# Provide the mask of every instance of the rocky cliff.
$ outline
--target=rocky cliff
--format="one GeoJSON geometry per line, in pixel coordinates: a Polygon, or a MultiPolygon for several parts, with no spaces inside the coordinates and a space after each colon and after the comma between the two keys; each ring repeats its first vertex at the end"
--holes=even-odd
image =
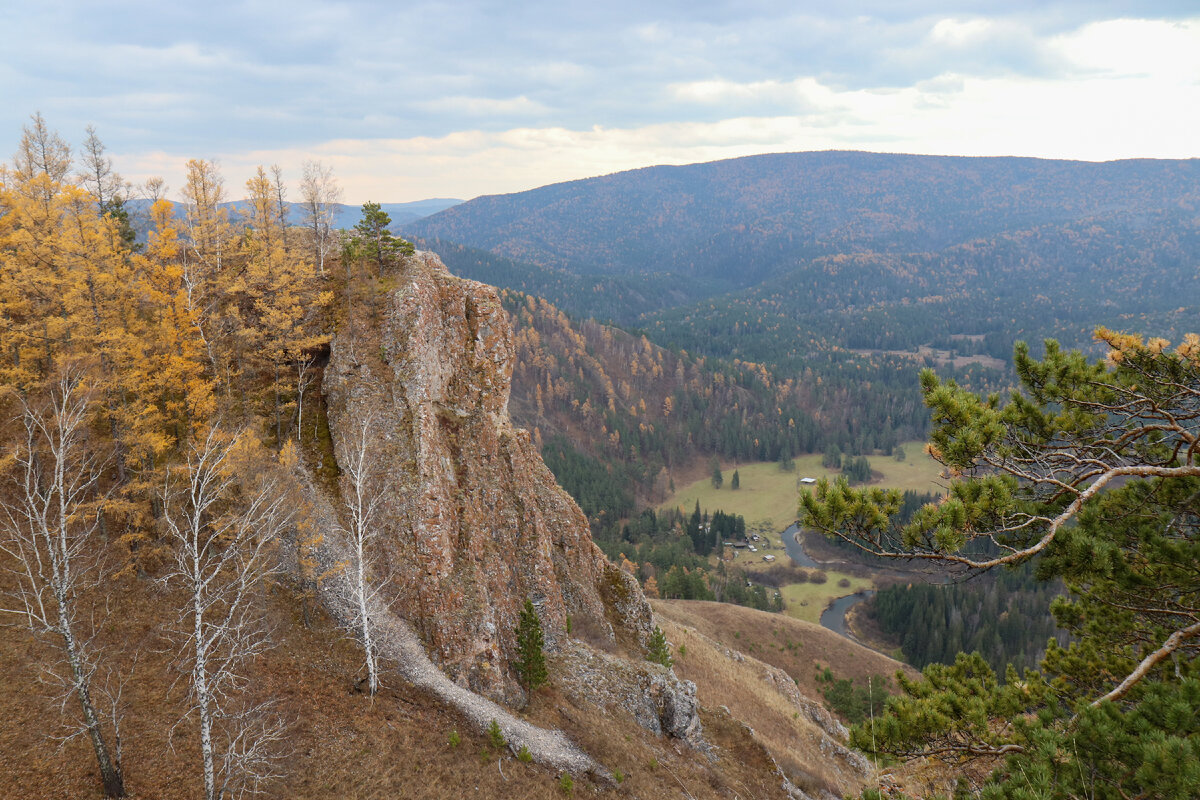
{"type": "Polygon", "coordinates": [[[514,354],[512,329],[492,287],[451,276],[435,256],[420,252],[369,290],[349,298],[346,316],[333,339],[323,384],[334,448],[342,463],[354,431],[369,426],[382,505],[378,518],[376,575],[391,611],[414,626],[434,662],[460,685],[498,700],[520,700],[521,692],[512,671],[517,615],[527,597],[539,612],[550,651],[564,642],[568,617],[637,654],[651,627],[651,612],[634,579],[610,564],[593,542],[584,516],[541,461],[526,431],[513,427],[507,411],[514,354]]]}

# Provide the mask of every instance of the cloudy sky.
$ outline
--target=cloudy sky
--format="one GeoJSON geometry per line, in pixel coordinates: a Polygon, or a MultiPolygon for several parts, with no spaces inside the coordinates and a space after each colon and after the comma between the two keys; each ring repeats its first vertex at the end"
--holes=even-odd
{"type": "Polygon", "coordinates": [[[0,157],[12,154],[29,115],[39,110],[66,139],[78,143],[92,123],[127,179],[161,175],[177,191],[186,158],[216,159],[234,195],[254,165],[278,163],[294,178],[306,157],[332,165],[350,201],[402,202],[430,197],[473,197],[654,164],[678,164],[766,152],[827,149],[974,155],[1020,155],[1083,159],[1200,156],[1200,3],[1027,0],[810,2],[803,0],[540,2],[472,0],[440,2],[297,0],[43,1],[0,3],[0,157]]]}

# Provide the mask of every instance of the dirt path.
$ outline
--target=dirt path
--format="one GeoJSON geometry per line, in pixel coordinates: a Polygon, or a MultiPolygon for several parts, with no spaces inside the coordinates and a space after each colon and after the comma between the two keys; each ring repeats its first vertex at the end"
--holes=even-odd
{"type": "MultiPolygon", "coordinates": [[[[380,658],[396,665],[401,675],[413,684],[429,691],[464,714],[480,732],[485,732],[493,720],[497,723],[510,750],[515,754],[524,746],[535,761],[556,770],[578,776],[587,775],[604,782],[612,781],[611,773],[574,744],[560,731],[540,728],[516,717],[503,707],[454,683],[429,659],[419,638],[406,622],[380,602],[373,602],[370,613],[379,642],[380,658]]],[[[321,583],[321,599],[332,615],[348,628],[355,619],[348,570],[336,570],[334,575],[321,583]]],[[[338,563],[350,563],[350,552],[331,529],[326,534],[317,554],[323,573],[338,563]]]]}

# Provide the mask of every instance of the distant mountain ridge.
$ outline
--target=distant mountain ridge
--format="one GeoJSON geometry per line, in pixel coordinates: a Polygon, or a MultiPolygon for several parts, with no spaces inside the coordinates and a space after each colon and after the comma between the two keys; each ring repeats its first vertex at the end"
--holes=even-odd
{"type": "MultiPolygon", "coordinates": [[[[458,199],[442,198],[432,198],[401,203],[379,203],[381,209],[388,214],[392,221],[392,227],[406,225],[464,202],[458,199]]],[[[361,205],[342,204],[334,204],[334,228],[349,229],[361,220],[361,205]]],[[[302,203],[287,202],[290,223],[294,225],[303,225],[305,213],[302,203]]],[[[142,199],[132,199],[127,205],[134,212],[143,211],[149,207],[149,201],[142,199]]],[[[223,202],[222,207],[228,209],[232,215],[237,215],[239,209],[246,204],[245,200],[223,202]]],[[[185,207],[182,202],[175,202],[177,215],[182,215],[185,207]]]]}
{"type": "Polygon", "coordinates": [[[788,270],[800,259],[867,250],[899,252],[930,251],[1003,232],[1103,215],[1134,216],[1157,210],[1195,211],[1200,205],[1200,160],[1134,160],[1099,163],[1007,157],[987,158],[903,155],[834,151],[762,155],[683,166],[658,166],[552,185],[519,193],[479,197],[404,226],[407,234],[462,243],[513,259],[581,274],[625,274],[652,271],[718,280],[733,288],[746,287],[788,270]]]}

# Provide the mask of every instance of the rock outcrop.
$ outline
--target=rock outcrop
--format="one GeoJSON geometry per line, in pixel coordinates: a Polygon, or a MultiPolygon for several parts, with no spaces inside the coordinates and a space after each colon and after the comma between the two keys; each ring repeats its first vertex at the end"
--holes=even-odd
{"type": "Polygon", "coordinates": [[[577,642],[570,642],[555,663],[559,666],[559,683],[566,696],[587,701],[609,712],[618,711],[629,713],[642,728],[684,740],[695,746],[703,748],[695,684],[681,680],[670,670],[645,661],[629,661],[587,647],[577,642]]]}
{"type": "Polygon", "coordinates": [[[333,339],[323,387],[334,448],[341,462],[355,432],[367,425],[377,459],[382,506],[378,515],[377,563],[389,610],[416,630],[433,662],[459,685],[497,700],[518,701],[522,694],[512,672],[517,616],[527,597],[537,607],[550,651],[565,641],[568,615],[615,641],[638,651],[651,630],[651,612],[634,578],[612,565],[592,541],[585,517],[542,462],[526,431],[513,427],[507,411],[514,352],[511,326],[492,287],[451,276],[433,254],[419,253],[381,281],[378,293],[350,298],[346,317],[333,339]]]}

